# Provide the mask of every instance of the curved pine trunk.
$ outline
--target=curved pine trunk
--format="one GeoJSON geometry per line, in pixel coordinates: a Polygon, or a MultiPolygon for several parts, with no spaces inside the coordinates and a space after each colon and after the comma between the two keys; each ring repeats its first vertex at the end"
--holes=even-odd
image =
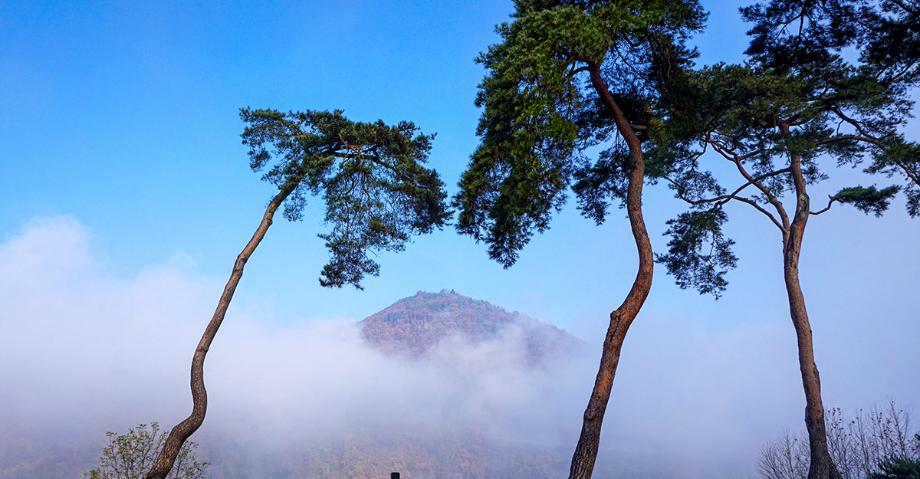
{"type": "Polygon", "coordinates": [[[591,395],[584,414],[582,430],[572,459],[569,479],[589,479],[592,475],[599,447],[601,429],[607,405],[610,397],[623,343],[630,326],[640,310],[651,288],[654,262],[651,245],[642,215],[642,195],[645,165],[640,142],[628,121],[607,88],[596,65],[589,65],[592,83],[613,116],[619,131],[629,146],[630,158],[626,207],[631,228],[636,245],[639,259],[638,271],[628,294],[622,304],[610,314],[610,321],[604,343],[599,368],[591,395]]]}
{"type": "Polygon", "coordinates": [[[809,199],[807,194],[803,192],[798,195],[797,209],[795,219],[791,225],[784,249],[784,277],[792,321],[796,332],[800,371],[806,400],[805,419],[810,451],[810,461],[808,479],[840,479],[841,475],[834,464],[829,452],[826,429],[825,414],[821,393],[820,376],[816,365],[811,327],[806,307],[804,295],[800,284],[798,267],[802,241],[809,212],[809,199]]]}
{"type": "Polygon", "coordinates": [[[204,363],[206,355],[217,332],[220,327],[242,275],[246,263],[264,237],[273,220],[274,214],[293,189],[286,185],[269,203],[258,227],[235,261],[231,274],[226,284],[215,311],[204,331],[192,357],[190,380],[193,408],[191,414],[171,430],[156,461],[146,477],[148,479],[165,479],[172,469],[183,444],[202,424],[207,410],[207,394],[204,382],[204,363]]]}
{"type": "MultiPolygon", "coordinates": [[[[812,333],[804,298],[799,279],[799,261],[804,234],[810,212],[810,200],[807,190],[807,184],[801,166],[801,156],[794,152],[791,156],[790,169],[796,193],[796,207],[793,220],[784,239],[784,279],[787,292],[791,318],[796,332],[800,371],[806,400],[805,419],[809,440],[810,460],[808,479],[841,479],[841,475],[834,464],[829,452],[826,429],[825,414],[821,393],[820,379],[815,360],[812,333]]],[[[788,125],[780,125],[783,133],[788,134],[788,125]]]]}

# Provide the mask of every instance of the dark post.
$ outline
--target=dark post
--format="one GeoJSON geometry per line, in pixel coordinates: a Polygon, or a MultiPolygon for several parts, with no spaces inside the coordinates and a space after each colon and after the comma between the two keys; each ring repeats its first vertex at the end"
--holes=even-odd
{"type": "Polygon", "coordinates": [[[392,472],[390,478],[391,479],[400,479],[400,473],[398,472],[392,472]]]}

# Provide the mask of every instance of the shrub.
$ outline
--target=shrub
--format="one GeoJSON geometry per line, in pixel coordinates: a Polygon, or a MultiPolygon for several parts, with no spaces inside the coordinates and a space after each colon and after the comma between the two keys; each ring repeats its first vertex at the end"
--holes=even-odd
{"type": "MultiPolygon", "coordinates": [[[[832,457],[843,479],[881,479],[898,478],[920,479],[920,476],[898,475],[912,467],[920,467],[920,434],[911,435],[910,416],[892,401],[884,409],[874,408],[868,412],[860,410],[851,418],[846,418],[839,408],[830,409],[826,417],[828,445],[832,457]]],[[[759,471],[765,479],[803,479],[807,477],[810,455],[807,437],[803,434],[794,435],[787,433],[763,449],[759,463],[759,471]]]]}
{"type": "MultiPolygon", "coordinates": [[[[114,432],[107,432],[106,436],[111,439],[101,452],[98,466],[84,474],[86,479],[143,479],[153,464],[166,438],[166,434],[161,432],[158,423],[154,422],[149,425],[142,424],[130,429],[126,434],[120,435],[114,432]]],[[[205,479],[208,463],[200,461],[196,454],[197,444],[187,441],[182,447],[169,477],[171,479],[205,479]]]]}

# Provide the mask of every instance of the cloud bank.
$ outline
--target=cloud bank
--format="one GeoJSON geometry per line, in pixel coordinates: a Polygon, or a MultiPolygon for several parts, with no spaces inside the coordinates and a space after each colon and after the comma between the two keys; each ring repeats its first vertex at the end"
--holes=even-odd
{"type": "MultiPolygon", "coordinates": [[[[355,321],[305,317],[280,322],[262,306],[234,303],[207,359],[206,381],[210,395],[208,419],[195,438],[217,467],[229,449],[267,458],[360,434],[437,438],[450,432],[470,430],[494,444],[561,451],[563,463],[577,439],[583,409],[597,368],[598,345],[541,369],[522,367],[520,338],[510,332],[499,340],[475,345],[456,340],[443,342],[428,361],[414,361],[386,356],[362,343],[355,321]]],[[[15,477],[28,469],[20,463],[53,463],[66,473],[90,466],[107,430],[123,431],[134,424],[156,420],[167,427],[189,412],[188,361],[224,281],[201,274],[180,255],[131,274],[118,274],[94,248],[91,231],[71,217],[36,218],[0,243],[0,427],[0,476],[15,477]]],[[[760,446],[784,429],[800,429],[801,407],[791,334],[785,321],[701,329],[680,317],[660,317],[638,323],[625,348],[607,420],[600,465],[644,477],[743,477],[752,472],[760,446]]],[[[858,383],[848,387],[832,382],[828,402],[842,399],[845,407],[870,395],[880,402],[893,395],[909,406],[919,393],[917,384],[897,385],[866,395],[858,383]]],[[[867,377],[878,365],[870,361],[858,367],[833,350],[823,370],[845,367],[853,378],[867,377]]],[[[887,365],[897,374],[917,368],[917,353],[904,353],[907,362],[887,365]]]]}

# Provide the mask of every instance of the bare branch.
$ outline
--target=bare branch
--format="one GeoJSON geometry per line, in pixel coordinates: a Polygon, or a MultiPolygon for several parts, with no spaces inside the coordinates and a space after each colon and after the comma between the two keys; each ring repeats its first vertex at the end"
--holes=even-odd
{"type": "Polygon", "coordinates": [[[780,229],[781,233],[785,236],[787,229],[776,218],[776,217],[758,203],[752,199],[744,197],[739,196],[734,198],[738,201],[746,203],[752,206],[759,211],[768,217],[775,226],[780,229]]]}
{"type": "Polygon", "coordinates": [[[830,209],[835,200],[834,196],[829,196],[829,198],[828,202],[826,206],[820,210],[816,211],[810,211],[809,213],[812,215],[816,216],[826,212],[830,209]]]}
{"type": "MultiPolygon", "coordinates": [[[[747,197],[739,196],[740,192],[752,183],[749,182],[738,188],[730,194],[722,195],[716,197],[693,200],[683,195],[680,190],[681,185],[669,177],[665,177],[665,179],[678,187],[677,197],[683,201],[694,206],[698,206],[709,203],[715,203],[718,208],[733,200],[739,201],[750,205],[768,217],[772,223],[780,229],[781,233],[786,234],[783,226],[776,218],[776,217],[754,200],[747,197]]],[[[762,177],[773,176],[785,172],[785,169],[769,173],[765,175],[761,175],[762,177]]]]}
{"type": "Polygon", "coordinates": [[[714,197],[694,200],[686,197],[680,192],[683,187],[680,183],[668,177],[664,178],[678,188],[678,197],[686,202],[694,205],[698,205],[706,203],[719,202],[723,204],[736,198],[739,193],[755,182],[761,181],[767,178],[790,172],[789,168],[785,168],[760,175],[745,183],[735,189],[731,193],[714,197]]]}
{"type": "MultiPolygon", "coordinates": [[[[784,233],[788,231],[789,223],[789,219],[782,202],[759,181],[751,175],[743,165],[743,158],[735,155],[730,154],[724,146],[717,141],[710,139],[713,149],[734,163],[741,174],[746,180],[757,187],[764,195],[775,209],[781,220],[781,229],[784,233]]],[[[772,215],[770,215],[771,219],[778,223],[772,215]]]]}

